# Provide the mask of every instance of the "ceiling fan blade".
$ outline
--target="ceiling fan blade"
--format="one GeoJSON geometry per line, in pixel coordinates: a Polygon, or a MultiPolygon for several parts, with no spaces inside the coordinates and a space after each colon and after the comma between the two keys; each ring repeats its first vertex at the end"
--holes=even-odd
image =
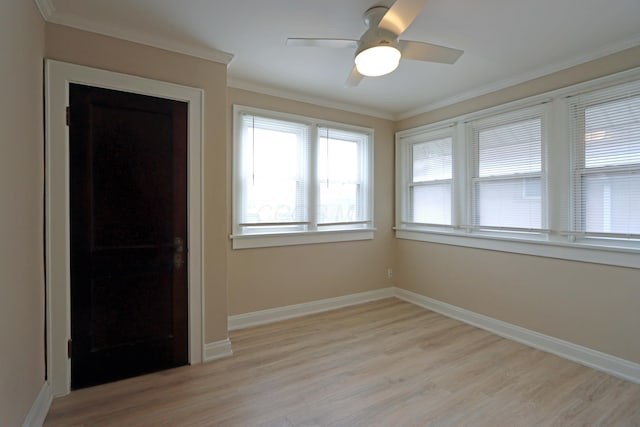
{"type": "Polygon", "coordinates": [[[347,87],[354,87],[358,85],[364,77],[363,75],[359,73],[355,65],[354,65],[348,78],[344,85],[347,87]]]}
{"type": "Polygon", "coordinates": [[[403,60],[404,59],[415,60],[449,64],[454,64],[463,53],[462,50],[455,49],[438,45],[423,42],[399,40],[403,60]]]}
{"type": "Polygon", "coordinates": [[[349,39],[330,39],[308,38],[288,38],[286,42],[286,46],[303,47],[316,47],[339,48],[351,48],[355,49],[358,45],[358,41],[349,39]]]}
{"type": "Polygon", "coordinates": [[[378,27],[392,32],[397,35],[399,35],[405,31],[422,10],[426,4],[427,0],[397,0],[386,13],[381,20],[378,27]]]}

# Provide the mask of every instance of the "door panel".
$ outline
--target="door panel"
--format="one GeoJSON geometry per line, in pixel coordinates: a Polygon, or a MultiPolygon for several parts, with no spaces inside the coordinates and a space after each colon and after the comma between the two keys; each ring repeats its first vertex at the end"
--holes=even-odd
{"type": "Polygon", "coordinates": [[[187,105],[181,102],[74,84],[70,84],[70,148],[71,273],[72,387],[79,388],[184,364],[188,362],[186,200],[186,129],[187,105]]]}

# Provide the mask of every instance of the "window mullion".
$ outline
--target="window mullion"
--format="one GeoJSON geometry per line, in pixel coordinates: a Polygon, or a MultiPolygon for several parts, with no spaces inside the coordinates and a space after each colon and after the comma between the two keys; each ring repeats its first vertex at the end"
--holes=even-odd
{"type": "Polygon", "coordinates": [[[566,110],[566,105],[562,100],[554,99],[550,104],[545,116],[547,124],[545,128],[547,133],[544,146],[543,157],[544,162],[543,189],[546,196],[543,200],[544,211],[547,223],[542,227],[555,231],[549,235],[549,240],[566,241],[566,237],[557,234],[557,230],[568,230],[570,220],[569,216],[572,193],[571,187],[573,180],[572,175],[572,156],[569,146],[566,142],[570,134],[568,124],[568,114],[566,110]]]}
{"type": "MultiPolygon", "coordinates": [[[[476,194],[472,180],[474,177],[478,176],[478,145],[476,140],[477,136],[473,126],[469,123],[461,124],[465,137],[464,141],[465,159],[465,170],[466,174],[464,200],[464,218],[462,218],[461,225],[475,223],[476,203],[476,194]]],[[[465,231],[469,232],[472,230],[468,229],[465,231]]]]}
{"type": "Polygon", "coordinates": [[[540,194],[541,200],[540,213],[541,217],[540,226],[541,229],[550,230],[549,223],[550,210],[548,190],[549,168],[548,155],[549,143],[553,130],[553,122],[552,118],[553,104],[547,100],[541,114],[541,134],[540,160],[541,164],[540,177],[540,194]]]}
{"type": "Polygon", "coordinates": [[[467,142],[465,138],[465,125],[461,122],[457,122],[454,128],[453,148],[452,192],[452,226],[458,227],[462,224],[468,224],[470,219],[467,213],[469,203],[467,178],[469,171],[469,156],[466,148],[467,142]]]}
{"type": "Polygon", "coordinates": [[[316,231],[318,227],[318,214],[319,200],[318,189],[320,184],[319,181],[318,160],[320,153],[318,152],[319,148],[318,140],[319,138],[319,128],[316,124],[312,126],[310,126],[308,146],[309,146],[307,162],[307,195],[308,199],[307,210],[308,219],[309,223],[308,228],[309,231],[316,231]]]}

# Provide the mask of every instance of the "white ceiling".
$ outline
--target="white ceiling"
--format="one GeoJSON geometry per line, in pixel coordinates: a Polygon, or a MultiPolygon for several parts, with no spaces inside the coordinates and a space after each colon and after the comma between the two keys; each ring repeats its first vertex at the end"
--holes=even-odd
{"type": "Polygon", "coordinates": [[[49,21],[184,52],[224,62],[234,55],[228,66],[229,85],[393,119],[402,118],[536,77],[640,44],[640,0],[429,0],[425,8],[400,38],[434,43],[464,50],[463,56],[453,65],[405,61],[391,75],[364,79],[357,88],[346,88],[344,84],[353,64],[353,50],[342,49],[286,47],[286,37],[359,38],[365,30],[362,13],[373,5],[391,5],[393,0],[67,0],[35,0],[49,21]]]}

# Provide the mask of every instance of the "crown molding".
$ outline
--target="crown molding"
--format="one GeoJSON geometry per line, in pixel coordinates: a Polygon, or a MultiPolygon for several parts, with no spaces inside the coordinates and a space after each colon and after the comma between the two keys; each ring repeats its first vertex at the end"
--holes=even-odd
{"type": "Polygon", "coordinates": [[[70,14],[61,13],[54,8],[50,0],[35,0],[46,21],[52,23],[66,26],[111,37],[157,48],[227,65],[233,60],[233,54],[212,48],[200,46],[194,44],[181,42],[176,41],[154,36],[141,32],[129,30],[108,25],[89,20],[70,14]]]}
{"type": "Polygon", "coordinates": [[[262,94],[310,104],[317,106],[341,110],[345,111],[393,121],[395,119],[394,115],[379,110],[341,102],[332,100],[324,99],[311,95],[273,87],[240,79],[236,79],[229,75],[227,83],[227,87],[236,89],[245,90],[262,94]]]}
{"type": "Polygon", "coordinates": [[[465,92],[433,102],[422,107],[417,108],[398,115],[393,118],[396,120],[402,120],[426,113],[461,102],[494,92],[529,81],[576,66],[640,45],[640,33],[632,38],[624,41],[608,45],[584,55],[578,56],[573,58],[518,75],[518,76],[502,80],[465,92]]]}
{"type": "Polygon", "coordinates": [[[47,21],[52,17],[56,10],[51,1],[52,0],[34,0],[34,1],[38,8],[41,14],[45,21],[47,21]]]}

